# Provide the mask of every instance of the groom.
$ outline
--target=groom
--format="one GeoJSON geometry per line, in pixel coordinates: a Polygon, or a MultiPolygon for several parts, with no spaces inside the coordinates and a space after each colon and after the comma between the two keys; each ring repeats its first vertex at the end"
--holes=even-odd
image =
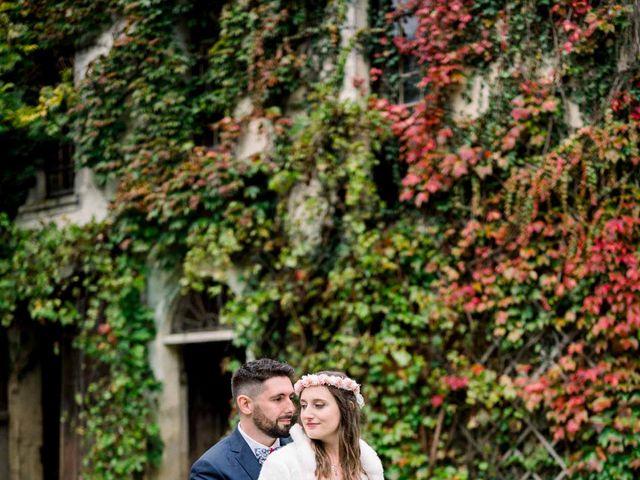
{"type": "Polygon", "coordinates": [[[240,420],[235,430],[204,453],[193,465],[191,469],[190,480],[257,480],[262,464],[270,452],[291,441],[288,437],[289,431],[295,420],[294,392],[293,387],[294,370],[288,364],[269,359],[260,359],[248,362],[233,374],[231,382],[233,400],[239,412],[240,420]]]}

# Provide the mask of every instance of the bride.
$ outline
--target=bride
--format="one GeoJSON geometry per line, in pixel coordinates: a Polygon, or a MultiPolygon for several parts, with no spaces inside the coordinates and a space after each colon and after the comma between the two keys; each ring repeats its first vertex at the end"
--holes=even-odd
{"type": "Polygon", "coordinates": [[[299,396],[300,404],[299,424],[294,425],[289,432],[294,441],[269,456],[263,466],[258,480],[384,480],[381,462],[374,450],[360,438],[360,409],[364,404],[359,385],[343,373],[326,371],[304,376],[294,385],[295,393],[299,396]]]}

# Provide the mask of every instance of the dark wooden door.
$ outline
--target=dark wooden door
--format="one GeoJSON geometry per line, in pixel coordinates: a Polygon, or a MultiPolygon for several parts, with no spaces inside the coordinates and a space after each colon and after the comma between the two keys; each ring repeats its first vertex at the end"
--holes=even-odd
{"type": "Polygon", "coordinates": [[[38,349],[42,376],[41,397],[42,419],[42,439],[41,456],[43,476],[43,480],[59,480],[59,474],[60,464],[59,460],[60,438],[59,434],[60,426],[61,357],[60,346],[61,330],[58,325],[40,326],[37,335],[39,340],[38,349]]]}
{"type": "Polygon", "coordinates": [[[9,417],[8,406],[9,359],[7,334],[6,329],[0,327],[0,479],[9,479],[8,444],[8,421],[9,417]]]}
{"type": "Polygon", "coordinates": [[[228,428],[231,409],[230,373],[224,371],[224,362],[229,358],[240,359],[244,358],[243,351],[232,346],[231,342],[209,342],[211,343],[189,344],[183,346],[184,362],[188,386],[188,417],[189,439],[189,464],[193,463],[198,457],[224,435],[228,428]]]}
{"type": "Polygon", "coordinates": [[[77,349],[73,347],[73,335],[69,332],[64,332],[61,347],[61,389],[60,393],[61,417],[59,433],[60,437],[60,449],[59,453],[60,465],[60,480],[79,480],[82,454],[81,436],[78,431],[79,427],[79,406],[76,400],[77,396],[82,395],[85,391],[85,368],[83,354],[77,349]]]}
{"type": "Polygon", "coordinates": [[[43,444],[42,448],[43,480],[78,480],[80,476],[81,454],[81,439],[77,432],[79,424],[79,407],[75,398],[84,391],[84,376],[83,359],[81,353],[73,347],[74,332],[69,329],[63,329],[58,326],[45,327],[41,339],[42,397],[43,427],[43,444]]]}

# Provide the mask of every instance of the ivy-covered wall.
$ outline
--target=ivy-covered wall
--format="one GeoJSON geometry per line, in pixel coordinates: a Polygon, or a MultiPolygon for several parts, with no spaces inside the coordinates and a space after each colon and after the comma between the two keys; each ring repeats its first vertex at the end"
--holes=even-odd
{"type": "Polygon", "coordinates": [[[161,447],[153,419],[155,383],[147,362],[147,344],[155,333],[143,296],[148,260],[182,270],[184,288],[207,290],[233,266],[242,272],[245,288],[224,307],[223,319],[235,328],[238,343],[257,353],[288,360],[299,372],[328,367],[345,370],[363,382],[369,420],[366,435],[380,452],[389,479],[518,478],[528,472],[591,479],[633,479],[638,471],[640,397],[638,359],[640,318],[638,128],[640,120],[640,8],[635,1],[542,0],[538,1],[450,0],[369,1],[369,27],[345,47],[340,38],[348,0],[305,2],[290,0],[223,2],[216,7],[202,1],[17,1],[0,3],[0,135],[6,160],[0,179],[0,312],[4,326],[16,321],[15,311],[26,307],[32,320],[77,325],[79,347],[106,369],[82,398],[87,444],[85,466],[87,478],[134,478],[159,459],[161,447]],[[99,224],[23,232],[12,223],[34,172],[48,161],[51,145],[73,142],[75,162],[118,184],[109,219],[99,224]],[[310,246],[292,233],[291,192],[301,185],[320,183],[319,192],[308,207],[323,205],[319,242],[310,246]],[[360,102],[338,101],[346,57],[355,47],[370,59],[372,95],[360,102]],[[125,27],[108,54],[93,63],[82,83],[72,84],[72,54],[90,45],[99,33],[123,18],[125,27]],[[272,149],[239,159],[237,145],[248,125],[258,118],[271,128],[272,149]],[[482,107],[463,114],[455,107],[481,78],[486,86],[482,107]],[[417,102],[397,105],[398,90],[409,73],[419,80],[417,102]],[[250,99],[250,113],[233,116],[239,101],[250,99]],[[543,439],[522,443],[535,430],[543,439]]]}

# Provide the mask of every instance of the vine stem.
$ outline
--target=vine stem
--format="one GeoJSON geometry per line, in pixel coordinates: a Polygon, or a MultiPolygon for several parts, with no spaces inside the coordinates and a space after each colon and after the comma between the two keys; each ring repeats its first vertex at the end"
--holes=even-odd
{"type": "Polygon", "coordinates": [[[437,423],[432,442],[430,450],[429,459],[429,468],[427,477],[430,477],[436,462],[437,448],[445,415],[445,409],[444,407],[440,409],[438,416],[437,423]]]}

